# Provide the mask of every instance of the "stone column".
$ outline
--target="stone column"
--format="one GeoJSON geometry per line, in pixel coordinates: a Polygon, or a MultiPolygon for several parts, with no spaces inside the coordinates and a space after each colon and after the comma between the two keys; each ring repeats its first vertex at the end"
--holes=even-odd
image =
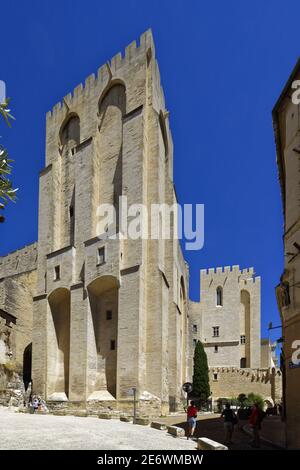
{"type": "MultiPolygon", "coordinates": [[[[125,239],[123,243],[123,256],[119,294],[118,322],[117,357],[117,400],[126,399],[132,401],[132,397],[128,397],[128,392],[133,386],[137,387],[138,396],[144,392],[145,357],[146,314],[144,306],[144,288],[142,279],[143,243],[142,239],[125,239]]],[[[144,202],[144,156],[143,151],[144,133],[142,108],[138,109],[123,118],[123,140],[122,181],[123,195],[127,197],[128,208],[131,204],[140,204],[144,202]]]]}
{"type": "Polygon", "coordinates": [[[32,371],[33,393],[41,395],[43,398],[47,399],[46,386],[47,362],[46,358],[47,356],[47,322],[48,302],[47,295],[43,294],[33,298],[33,332],[32,355],[32,371]]]}
{"type": "Polygon", "coordinates": [[[87,320],[88,298],[82,283],[71,286],[71,308],[70,353],[70,365],[69,388],[69,401],[85,401],[87,392],[86,386],[87,378],[87,320]]]}
{"type": "Polygon", "coordinates": [[[132,387],[136,386],[139,394],[145,390],[141,390],[142,385],[140,379],[142,373],[140,364],[142,356],[142,348],[141,339],[143,335],[142,330],[140,303],[140,291],[139,268],[124,270],[122,277],[121,286],[119,290],[118,325],[117,356],[117,400],[128,398],[128,392],[132,387]]]}

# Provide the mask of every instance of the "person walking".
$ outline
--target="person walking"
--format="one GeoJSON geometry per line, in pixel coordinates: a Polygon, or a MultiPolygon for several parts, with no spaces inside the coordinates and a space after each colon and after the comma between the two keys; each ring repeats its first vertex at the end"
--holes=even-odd
{"type": "Polygon", "coordinates": [[[190,405],[187,410],[187,420],[188,424],[187,439],[192,438],[193,438],[194,433],[196,426],[196,421],[198,409],[197,409],[193,400],[192,402],[191,400],[190,405]]]}
{"type": "Polygon", "coordinates": [[[251,442],[251,446],[255,448],[260,448],[260,435],[261,425],[263,418],[263,412],[260,408],[258,402],[255,402],[250,416],[249,419],[249,423],[252,429],[253,435],[253,439],[251,442]]]}
{"type": "Polygon", "coordinates": [[[232,440],[232,436],[234,429],[234,425],[237,424],[237,417],[234,412],[231,408],[230,403],[226,403],[225,408],[222,413],[220,417],[224,417],[225,440],[225,445],[232,444],[233,444],[232,440]]]}
{"type": "Polygon", "coordinates": [[[33,406],[34,412],[35,414],[38,410],[39,405],[39,401],[37,397],[35,398],[34,398],[33,402],[33,406]]]}

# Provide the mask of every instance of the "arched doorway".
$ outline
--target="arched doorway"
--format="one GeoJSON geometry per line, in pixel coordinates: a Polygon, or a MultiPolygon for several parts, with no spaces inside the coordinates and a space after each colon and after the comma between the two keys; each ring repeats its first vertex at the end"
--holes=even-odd
{"type": "Polygon", "coordinates": [[[24,350],[23,357],[23,379],[25,390],[26,391],[30,382],[32,381],[32,375],[31,377],[32,371],[32,343],[29,343],[24,350]]]}
{"type": "Polygon", "coordinates": [[[58,288],[49,295],[48,300],[51,312],[48,325],[48,359],[47,364],[48,386],[48,397],[53,399],[64,400],[68,399],[69,389],[69,366],[70,344],[70,291],[65,288],[58,288]]]}
{"type": "Polygon", "coordinates": [[[117,343],[118,321],[118,291],[119,285],[117,279],[112,276],[102,276],[91,282],[87,288],[89,298],[90,314],[90,323],[92,326],[92,333],[89,337],[88,366],[88,383],[89,395],[95,398],[103,396],[103,392],[108,392],[112,397],[116,397],[117,379],[117,343]]]}

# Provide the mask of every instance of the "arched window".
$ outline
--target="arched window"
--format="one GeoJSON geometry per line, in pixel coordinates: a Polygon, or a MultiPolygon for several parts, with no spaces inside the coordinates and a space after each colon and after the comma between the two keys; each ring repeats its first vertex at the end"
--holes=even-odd
{"type": "Polygon", "coordinates": [[[79,144],[80,142],[80,121],[78,116],[74,114],[65,123],[62,128],[60,132],[60,140],[62,145],[64,146],[68,144],[69,148],[79,144]]]}
{"type": "MultiPolygon", "coordinates": [[[[122,195],[124,178],[123,173],[123,118],[126,113],[126,90],[124,85],[120,83],[114,83],[100,99],[99,103],[98,126],[99,133],[96,137],[96,144],[99,157],[99,163],[101,170],[96,173],[97,183],[99,189],[98,198],[99,203],[104,204],[113,204],[116,211],[116,215],[114,223],[114,230],[119,231],[119,199],[122,195]]],[[[101,224],[96,228],[102,230],[101,224]]]]}
{"type": "Polygon", "coordinates": [[[216,305],[218,306],[222,306],[223,304],[223,291],[222,287],[218,286],[216,290],[216,305]]]}
{"type": "Polygon", "coordinates": [[[165,153],[165,157],[169,156],[168,155],[169,148],[168,147],[168,139],[166,126],[165,119],[164,115],[162,111],[160,111],[159,118],[159,122],[161,134],[163,140],[165,153]]]}

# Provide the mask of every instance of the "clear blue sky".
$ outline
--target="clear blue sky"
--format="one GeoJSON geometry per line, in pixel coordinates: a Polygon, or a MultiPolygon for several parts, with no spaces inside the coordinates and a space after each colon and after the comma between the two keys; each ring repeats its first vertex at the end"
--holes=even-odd
{"type": "Polygon", "coordinates": [[[1,4],[0,78],[6,82],[12,110],[17,120],[9,131],[1,122],[0,135],[14,160],[14,183],[19,189],[19,201],[6,209],[6,222],[0,226],[0,255],[37,240],[38,173],[44,164],[45,114],[57,102],[90,74],[151,26],[153,32],[175,147],[175,180],[180,203],[205,203],[205,247],[201,251],[185,253],[190,267],[191,282],[190,295],[192,299],[199,299],[199,268],[238,264],[242,267],[253,266],[262,279],[262,332],[266,336],[268,321],[279,322],[274,293],[283,265],[282,242],[283,220],[276,165],[271,110],[298,57],[300,1],[283,2],[279,0],[224,1],[132,0],[110,2],[98,0],[65,0],[21,1],[11,0],[1,4]]]}

